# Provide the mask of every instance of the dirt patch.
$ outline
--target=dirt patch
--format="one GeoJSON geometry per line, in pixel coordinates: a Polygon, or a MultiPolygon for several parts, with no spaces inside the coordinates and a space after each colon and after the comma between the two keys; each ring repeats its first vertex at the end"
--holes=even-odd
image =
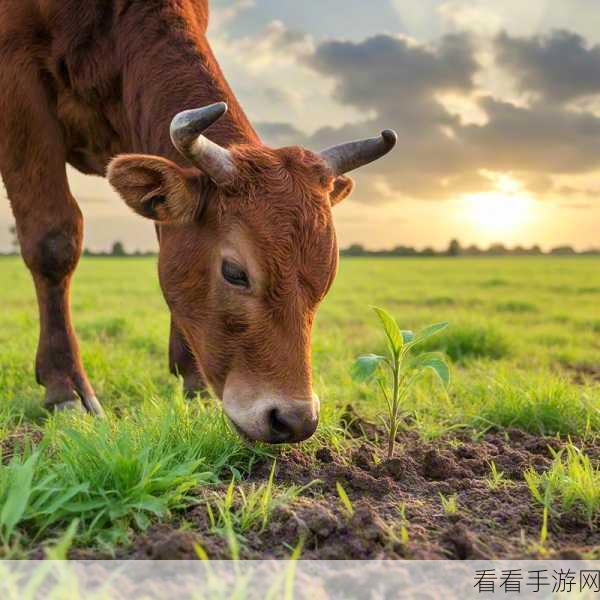
{"type": "Polygon", "coordinates": [[[600,364],[575,363],[567,365],[567,369],[571,372],[574,383],[582,385],[592,382],[600,382],[600,364]]]}
{"type": "Polygon", "coordinates": [[[15,454],[28,445],[26,444],[36,445],[40,442],[43,436],[42,432],[26,425],[22,425],[2,439],[0,439],[0,464],[7,464],[15,454]]]}
{"type": "MultiPolygon", "coordinates": [[[[248,559],[288,557],[301,539],[304,559],[475,559],[498,558],[507,559],[590,555],[600,551],[600,532],[574,517],[551,519],[549,538],[544,555],[537,545],[541,524],[541,508],[532,500],[522,474],[529,466],[541,471],[551,463],[553,450],[559,449],[563,443],[554,438],[534,437],[515,429],[500,433],[490,433],[476,442],[465,435],[426,443],[413,432],[399,434],[397,456],[387,461],[381,445],[368,441],[347,453],[339,454],[328,448],[320,448],[313,457],[297,449],[287,449],[277,460],[275,483],[282,486],[312,484],[300,498],[275,510],[265,531],[245,532],[241,545],[241,556],[248,559]],[[495,487],[489,481],[491,461],[501,471],[505,482],[495,487]],[[336,486],[340,483],[353,504],[350,511],[341,500],[336,486]],[[442,497],[456,499],[456,512],[443,509],[442,497]]],[[[196,558],[195,544],[199,542],[211,558],[231,558],[230,549],[221,535],[211,534],[205,506],[201,503],[185,513],[186,531],[177,530],[177,525],[156,527],[137,537],[122,558],[196,558]]],[[[353,436],[353,423],[372,438],[380,438],[381,431],[351,413],[352,420],[345,424],[353,436]]],[[[272,464],[266,462],[259,464],[244,486],[266,481],[272,464]]],[[[600,446],[584,448],[596,461],[600,456],[600,446]]]]}

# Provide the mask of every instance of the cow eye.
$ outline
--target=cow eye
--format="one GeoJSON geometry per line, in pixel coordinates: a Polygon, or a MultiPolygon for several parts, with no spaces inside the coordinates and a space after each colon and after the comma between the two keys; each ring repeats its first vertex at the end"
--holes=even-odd
{"type": "Polygon", "coordinates": [[[223,261],[222,266],[222,277],[230,284],[239,287],[249,288],[249,280],[246,272],[238,265],[229,261],[223,261]]]}

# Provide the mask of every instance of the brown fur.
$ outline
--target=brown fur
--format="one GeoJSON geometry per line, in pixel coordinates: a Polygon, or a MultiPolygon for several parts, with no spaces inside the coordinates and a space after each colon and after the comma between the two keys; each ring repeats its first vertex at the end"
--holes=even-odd
{"type": "Polygon", "coordinates": [[[208,0],[2,0],[0,14],[0,167],[15,216],[24,259],[34,278],[40,306],[41,331],[37,362],[39,381],[47,387],[47,404],[58,404],[72,398],[75,391],[85,402],[94,395],[84,372],[70,319],[69,296],[70,281],[82,249],[82,217],[68,187],[65,171],[66,162],[84,172],[104,176],[110,160],[117,154],[130,154],[112,162],[111,180],[134,211],[160,222],[160,273],[162,286],[173,315],[171,369],[198,383],[200,377],[189,371],[195,363],[220,395],[229,374],[244,372],[255,382],[268,381],[290,396],[305,400],[310,392],[310,332],[316,307],[330,286],[337,266],[337,248],[330,207],[350,193],[352,182],[346,178],[333,179],[317,155],[298,148],[271,150],[262,145],[222,74],[205,37],[208,20],[208,0]],[[205,175],[187,165],[172,146],[167,131],[175,113],[223,100],[229,104],[229,112],[206,133],[213,141],[232,149],[239,173],[235,183],[219,190],[205,175]],[[259,287],[249,296],[226,287],[219,275],[219,247],[229,238],[255,257],[259,287]]]}

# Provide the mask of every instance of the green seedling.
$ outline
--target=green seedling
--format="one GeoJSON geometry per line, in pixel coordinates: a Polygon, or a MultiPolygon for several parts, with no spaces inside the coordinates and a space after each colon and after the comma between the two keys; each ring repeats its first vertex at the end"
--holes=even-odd
{"type": "Polygon", "coordinates": [[[491,461],[489,465],[490,467],[490,473],[489,477],[485,480],[487,485],[490,490],[496,490],[509,484],[509,481],[505,479],[504,472],[499,471],[494,461],[491,461]]]}
{"type": "Polygon", "coordinates": [[[454,515],[458,513],[458,508],[457,497],[456,493],[448,497],[447,498],[444,494],[440,493],[439,495],[445,514],[450,515],[454,515]]]}
{"type": "Polygon", "coordinates": [[[411,331],[402,331],[389,313],[381,308],[373,307],[383,327],[387,340],[388,352],[387,356],[372,354],[360,356],[356,361],[353,368],[353,375],[355,379],[364,381],[375,380],[379,386],[387,404],[387,416],[383,419],[388,435],[388,458],[393,456],[396,438],[402,419],[401,410],[410,391],[429,369],[433,371],[446,389],[450,381],[449,367],[443,354],[431,352],[415,355],[412,351],[431,337],[444,330],[449,324],[445,322],[432,325],[415,334],[411,331]]]}
{"type": "Polygon", "coordinates": [[[354,514],[354,510],[353,505],[350,499],[342,485],[338,482],[336,482],[336,487],[338,495],[343,506],[345,510],[350,517],[354,514]]]}
{"type": "Polygon", "coordinates": [[[533,498],[544,507],[544,520],[547,528],[548,514],[559,514],[563,512],[574,512],[586,518],[591,529],[600,515],[600,468],[594,466],[589,457],[570,442],[566,447],[558,452],[554,452],[554,459],[552,465],[545,473],[539,474],[531,468],[525,472],[525,479],[533,498]]]}
{"type": "Polygon", "coordinates": [[[212,531],[223,535],[227,540],[233,555],[239,554],[239,547],[236,536],[242,536],[248,531],[252,530],[260,532],[265,530],[273,512],[278,507],[283,506],[294,500],[315,482],[302,486],[290,486],[282,490],[276,489],[274,485],[275,463],[273,464],[268,481],[261,485],[252,484],[245,489],[241,486],[236,486],[236,482],[233,478],[224,497],[218,494],[214,494],[214,499],[206,504],[207,512],[212,531]]]}
{"type": "Polygon", "coordinates": [[[401,520],[400,529],[400,539],[401,543],[405,546],[409,543],[410,537],[408,530],[408,520],[406,516],[406,504],[402,503],[399,509],[400,516],[401,520]]]}

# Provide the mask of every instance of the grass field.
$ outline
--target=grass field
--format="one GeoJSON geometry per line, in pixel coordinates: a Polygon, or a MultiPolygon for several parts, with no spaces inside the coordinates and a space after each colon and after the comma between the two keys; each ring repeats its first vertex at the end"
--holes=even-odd
{"type": "Polygon", "coordinates": [[[109,416],[103,423],[82,415],[47,416],[40,408],[43,390],[35,384],[33,368],[37,336],[37,308],[29,274],[18,259],[0,259],[0,450],[0,557],[53,555],[173,558],[196,556],[289,556],[298,546],[306,557],[509,557],[550,555],[568,551],[587,556],[600,556],[600,470],[600,262],[599,258],[344,259],[335,284],[319,313],[313,343],[315,390],[322,399],[323,417],[317,436],[298,448],[246,448],[229,429],[216,403],[186,402],[167,368],[168,313],[157,283],[154,259],[85,259],[78,268],[73,291],[73,313],[87,371],[109,416]],[[450,358],[452,381],[447,395],[431,376],[421,383],[407,401],[395,458],[387,460],[382,452],[385,434],[377,422],[385,404],[376,386],[352,381],[351,364],[359,354],[384,352],[385,341],[370,305],[386,307],[404,329],[417,329],[437,321],[450,321],[449,329],[428,341],[428,350],[443,350],[450,358]]]}

